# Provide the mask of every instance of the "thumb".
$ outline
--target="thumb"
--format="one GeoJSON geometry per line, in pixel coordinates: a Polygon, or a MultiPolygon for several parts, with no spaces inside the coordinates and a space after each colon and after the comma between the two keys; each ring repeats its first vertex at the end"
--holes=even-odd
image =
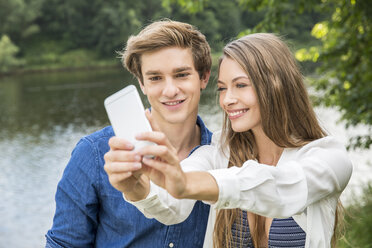
{"type": "Polygon", "coordinates": [[[146,109],[145,113],[146,117],[149,121],[153,131],[160,131],[160,129],[156,122],[153,118],[151,112],[150,113],[149,109],[146,109]]]}

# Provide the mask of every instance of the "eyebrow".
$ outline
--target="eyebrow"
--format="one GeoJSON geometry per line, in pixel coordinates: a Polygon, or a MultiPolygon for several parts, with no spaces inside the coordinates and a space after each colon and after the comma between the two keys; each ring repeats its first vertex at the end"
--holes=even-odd
{"type": "MultiPolygon", "coordinates": [[[[192,67],[190,67],[184,66],[186,67],[181,67],[173,69],[172,72],[173,73],[177,73],[185,71],[192,70],[192,67]]],[[[158,70],[151,70],[149,71],[148,71],[144,74],[147,75],[158,75],[162,73],[158,70]]]]}
{"type": "Polygon", "coordinates": [[[147,75],[157,75],[161,74],[160,71],[148,71],[144,74],[147,75]]]}
{"type": "MultiPolygon", "coordinates": [[[[232,80],[232,84],[233,83],[241,79],[245,79],[249,80],[249,78],[245,76],[239,76],[235,78],[232,80]]],[[[217,83],[225,84],[223,81],[219,80],[218,79],[217,83]]]]}
{"type": "Polygon", "coordinates": [[[186,67],[175,68],[173,71],[173,73],[176,73],[185,71],[192,70],[192,68],[190,67],[184,66],[186,67]]]}
{"type": "Polygon", "coordinates": [[[233,82],[237,81],[241,79],[248,79],[249,81],[249,78],[245,76],[239,76],[235,78],[231,81],[233,82]]]}

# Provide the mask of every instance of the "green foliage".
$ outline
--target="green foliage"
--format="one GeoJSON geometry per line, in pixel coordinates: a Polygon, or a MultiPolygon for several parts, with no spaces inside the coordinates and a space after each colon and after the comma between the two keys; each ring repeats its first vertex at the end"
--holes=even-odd
{"type": "Polygon", "coordinates": [[[22,39],[23,39],[39,32],[39,27],[35,20],[41,16],[41,8],[45,0],[34,0],[30,1],[24,0],[0,0],[0,34],[7,34],[17,43],[22,39]]]}
{"type": "Polygon", "coordinates": [[[7,35],[3,35],[0,40],[0,72],[7,72],[13,67],[18,66],[22,64],[22,60],[16,58],[16,54],[18,53],[19,49],[16,45],[14,45],[7,35]]]}
{"type": "Polygon", "coordinates": [[[257,14],[241,10],[237,2],[218,0],[214,1],[204,0],[145,0],[141,1],[131,0],[126,1],[106,0],[83,0],[79,1],[71,0],[36,0],[32,1],[20,0],[9,1],[0,0],[0,33],[7,33],[18,47],[20,56],[26,58],[27,68],[41,66],[54,67],[61,63],[61,57],[66,52],[84,49],[94,51],[96,59],[112,58],[116,56],[116,51],[121,50],[129,36],[136,33],[145,25],[152,21],[164,18],[169,18],[190,23],[198,27],[206,36],[213,50],[220,50],[224,44],[239,33],[243,29],[251,27],[257,22],[257,14]]]}
{"type": "Polygon", "coordinates": [[[339,242],[338,246],[341,248],[372,248],[372,190],[372,185],[370,184],[364,188],[363,194],[361,198],[356,199],[354,203],[346,209],[345,222],[345,235],[343,239],[339,242]]]}
{"type": "MultiPolygon", "coordinates": [[[[321,61],[322,65],[319,69],[318,74],[322,76],[313,83],[316,89],[324,94],[321,100],[326,106],[337,106],[342,114],[342,119],[346,121],[347,128],[361,124],[371,127],[372,123],[372,73],[372,8],[368,1],[328,1],[328,4],[332,3],[334,11],[329,19],[315,25],[311,34],[322,42],[322,46],[318,47],[313,47],[307,50],[309,57],[303,58],[315,61],[321,61]]],[[[354,148],[359,147],[368,149],[372,143],[372,135],[371,131],[366,135],[353,137],[350,143],[350,147],[354,148]]]]}
{"type": "MultiPolygon", "coordinates": [[[[168,16],[172,19],[190,23],[196,26],[206,37],[213,51],[220,51],[224,45],[231,39],[236,37],[241,30],[249,27],[253,27],[252,19],[254,23],[257,13],[250,13],[246,16],[242,16],[248,12],[243,10],[233,1],[224,1],[220,0],[214,1],[189,1],[189,4],[202,4],[202,11],[191,12],[186,8],[180,7],[180,1],[168,1],[162,0],[163,5],[166,1],[166,5],[169,12],[168,16]]],[[[200,8],[196,6],[195,9],[200,8]]]]}
{"type": "Polygon", "coordinates": [[[43,16],[40,21],[42,30],[49,36],[53,36],[62,40],[69,41],[70,45],[68,49],[84,48],[91,49],[95,49],[102,56],[111,57],[115,55],[115,51],[121,48],[126,37],[127,37],[139,28],[142,24],[139,20],[137,11],[140,11],[143,6],[132,6],[124,1],[116,1],[112,0],[108,1],[96,0],[91,1],[59,0],[50,0],[47,4],[43,6],[43,16]]]}
{"type": "Polygon", "coordinates": [[[168,10],[169,11],[171,10],[172,6],[172,5],[176,4],[189,13],[194,13],[201,12],[204,10],[204,6],[208,4],[209,2],[209,0],[162,0],[162,6],[168,10]]]}

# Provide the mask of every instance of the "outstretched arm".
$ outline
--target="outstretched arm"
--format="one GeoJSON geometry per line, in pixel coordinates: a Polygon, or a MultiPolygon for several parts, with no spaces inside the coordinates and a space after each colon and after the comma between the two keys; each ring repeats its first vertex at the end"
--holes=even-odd
{"type": "MultiPolygon", "coordinates": [[[[182,186],[176,185],[174,189],[169,183],[159,184],[177,198],[189,198],[215,202],[215,208],[219,209],[228,208],[240,208],[270,217],[288,217],[300,213],[308,206],[331,195],[338,196],[346,186],[351,176],[352,166],[344,146],[331,137],[326,137],[310,143],[301,148],[295,149],[289,149],[276,167],[258,163],[253,160],[246,161],[242,167],[236,167],[226,168],[213,161],[211,166],[215,169],[202,172],[187,172],[183,174],[182,186]]],[[[175,182],[174,185],[178,182],[176,174],[171,171],[180,169],[177,164],[166,163],[165,161],[151,161],[145,163],[175,182]]],[[[182,162],[187,163],[197,163],[209,154],[204,152],[202,146],[190,157],[182,162]]],[[[218,152],[211,157],[219,157],[218,152]]],[[[162,157],[161,152],[156,155],[162,157]]]]}

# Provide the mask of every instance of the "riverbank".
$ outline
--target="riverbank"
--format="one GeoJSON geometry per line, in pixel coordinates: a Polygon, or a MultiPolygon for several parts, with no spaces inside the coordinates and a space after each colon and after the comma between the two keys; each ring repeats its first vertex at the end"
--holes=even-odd
{"type": "Polygon", "coordinates": [[[8,72],[0,73],[0,77],[27,74],[49,73],[52,72],[63,72],[80,71],[84,71],[100,69],[104,70],[105,69],[118,68],[118,69],[122,67],[121,63],[115,62],[117,63],[99,65],[101,64],[99,64],[86,66],[70,67],[62,66],[60,67],[56,66],[40,68],[25,68],[13,70],[8,72]]]}
{"type": "Polygon", "coordinates": [[[58,72],[81,71],[100,69],[121,68],[122,66],[121,61],[118,59],[112,60],[114,59],[107,59],[109,60],[104,60],[90,61],[86,63],[74,63],[72,62],[69,66],[64,63],[41,64],[26,66],[18,67],[8,71],[2,72],[0,70],[0,77],[16,75],[28,74],[43,73],[58,72]]]}
{"type": "MultiPolygon", "coordinates": [[[[0,77],[16,75],[41,73],[58,72],[83,71],[99,69],[122,68],[123,66],[119,57],[107,59],[93,59],[94,56],[84,51],[85,52],[79,51],[81,52],[70,52],[70,55],[66,55],[56,56],[55,54],[51,55],[43,55],[44,59],[37,59],[29,57],[24,59],[24,62],[22,66],[12,68],[11,70],[5,71],[0,71],[0,77]]],[[[213,67],[217,67],[221,52],[212,53],[212,63],[213,67]]]]}

